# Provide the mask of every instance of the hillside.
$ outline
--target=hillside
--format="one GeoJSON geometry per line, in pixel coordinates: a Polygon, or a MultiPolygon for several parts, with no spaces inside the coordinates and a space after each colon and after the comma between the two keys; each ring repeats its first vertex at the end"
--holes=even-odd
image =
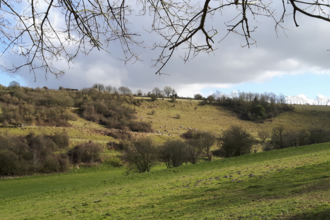
{"type": "Polygon", "coordinates": [[[180,126],[187,128],[189,127],[193,129],[206,130],[210,132],[214,132],[218,135],[221,135],[223,130],[227,129],[233,125],[238,125],[249,131],[252,135],[256,135],[259,130],[266,130],[270,132],[275,127],[282,125],[287,129],[300,129],[315,126],[328,126],[330,122],[330,106],[303,106],[295,105],[296,110],[291,112],[286,112],[271,120],[267,120],[263,123],[257,123],[238,119],[236,115],[232,112],[223,107],[219,107],[214,105],[201,105],[201,101],[178,100],[177,102],[173,103],[168,100],[158,100],[154,102],[143,102],[141,106],[134,107],[137,111],[138,119],[147,122],[152,122],[152,128],[166,134],[177,135],[184,133],[187,129],[182,129],[180,126]],[[179,120],[177,117],[178,113],[180,116],[179,120]],[[165,129],[169,132],[164,132],[165,129]]]}
{"type": "MultiPolygon", "coordinates": [[[[69,107],[65,110],[74,120],[67,120],[69,127],[26,125],[22,127],[9,126],[0,128],[1,136],[24,136],[32,132],[36,134],[51,135],[57,132],[66,132],[70,138],[69,148],[91,140],[104,146],[104,162],[96,167],[91,164],[72,168],[68,173],[46,174],[36,174],[29,177],[0,179],[0,201],[1,219],[114,219],[184,219],[188,218],[199,219],[324,219],[329,218],[329,171],[330,147],[328,143],[264,152],[259,148],[258,153],[226,159],[216,158],[211,162],[200,162],[193,165],[189,163],[180,167],[168,169],[162,162],[151,168],[151,172],[139,174],[127,171],[118,157],[121,153],[106,147],[108,142],[117,142],[121,140],[108,136],[109,131],[120,131],[115,128],[108,129],[106,125],[87,120],[82,117],[77,107],[69,107]]],[[[232,125],[239,125],[256,137],[258,131],[265,130],[271,132],[273,128],[283,125],[287,130],[292,130],[314,127],[328,128],[330,121],[330,108],[326,106],[296,106],[294,111],[283,113],[277,117],[262,123],[241,120],[231,111],[226,108],[193,100],[160,100],[152,101],[148,99],[136,103],[130,99],[123,104],[126,109],[132,109],[136,112],[134,121],[150,124],[155,133],[131,132],[134,137],[149,136],[159,145],[170,139],[179,139],[183,133],[190,129],[206,130],[219,136],[232,125]]],[[[212,149],[219,148],[216,143],[212,149]]]]}
{"type": "Polygon", "coordinates": [[[189,218],[200,219],[326,219],[330,217],[329,171],[330,147],[329,143],[314,145],[253,154],[232,158],[167,169],[163,166],[159,166],[149,173],[124,175],[124,168],[118,168],[80,171],[72,173],[44,176],[0,180],[0,201],[1,219],[131,219],[185,219],[189,218]]]}

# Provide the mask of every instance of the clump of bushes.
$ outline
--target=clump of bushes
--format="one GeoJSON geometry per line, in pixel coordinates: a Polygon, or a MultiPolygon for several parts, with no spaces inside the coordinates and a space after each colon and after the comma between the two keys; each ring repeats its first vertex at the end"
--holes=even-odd
{"type": "Polygon", "coordinates": [[[152,139],[150,138],[142,138],[132,142],[132,144],[124,148],[124,152],[122,157],[125,162],[129,164],[128,165],[129,170],[135,170],[140,173],[145,172],[149,172],[152,166],[156,163],[157,159],[157,149],[153,143],[152,139]]]}
{"type": "Polygon", "coordinates": [[[218,153],[220,156],[225,157],[229,157],[240,156],[245,154],[249,154],[251,151],[252,146],[256,141],[252,136],[251,134],[250,134],[240,126],[231,126],[230,128],[223,132],[223,134],[220,140],[221,140],[221,147],[218,153]]]}
{"type": "Polygon", "coordinates": [[[126,130],[121,130],[119,131],[112,131],[107,134],[108,136],[118,139],[125,140],[129,140],[133,138],[133,136],[131,132],[126,130]]]}
{"type": "Polygon", "coordinates": [[[67,155],[55,153],[57,151],[61,148],[68,146],[68,137],[66,133],[58,133],[54,135],[45,136],[41,135],[36,135],[31,133],[26,136],[11,137],[9,136],[0,136],[0,175],[25,175],[37,172],[42,172],[46,173],[53,172],[64,172],[68,170],[69,166],[69,161],[67,155]]]}
{"type": "Polygon", "coordinates": [[[168,140],[160,147],[159,152],[159,159],[160,161],[165,163],[167,167],[168,168],[181,166],[184,162],[187,162],[187,145],[184,141],[180,140],[168,140]]]}
{"type": "MultiPolygon", "coordinates": [[[[191,139],[199,143],[200,146],[202,146],[203,151],[210,161],[211,159],[212,161],[212,153],[210,150],[213,145],[216,141],[216,137],[212,134],[206,131],[189,130],[183,134],[181,135],[187,139],[191,139]]],[[[197,144],[196,142],[195,145],[197,144]]]]}
{"type": "Polygon", "coordinates": [[[306,145],[319,143],[330,142],[330,130],[326,128],[318,127],[312,127],[307,129],[293,130],[288,130],[281,126],[273,128],[271,135],[271,140],[265,143],[264,148],[265,151],[275,149],[281,149],[285,148],[302,146],[306,145]]]}
{"type": "MultiPolygon", "coordinates": [[[[248,120],[256,122],[262,122],[266,119],[275,117],[282,113],[286,111],[293,111],[294,107],[291,105],[285,103],[285,99],[283,95],[277,96],[275,94],[269,93],[260,94],[256,93],[249,93],[241,92],[231,97],[221,94],[217,95],[215,94],[208,97],[210,103],[217,103],[218,105],[226,107],[236,113],[238,117],[244,120],[248,120]],[[213,100],[215,96],[217,100],[213,100]]],[[[205,98],[203,104],[207,103],[205,98]]]]}
{"type": "Polygon", "coordinates": [[[105,125],[109,128],[124,129],[128,128],[132,131],[143,132],[152,132],[151,125],[149,123],[133,121],[135,117],[135,110],[129,107],[123,106],[121,102],[114,100],[109,100],[105,101],[96,101],[90,102],[79,107],[82,114],[83,118],[95,122],[105,125]]]}
{"type": "Polygon", "coordinates": [[[68,155],[72,163],[76,164],[83,163],[87,163],[102,162],[102,157],[101,152],[102,154],[104,150],[103,147],[99,144],[92,141],[88,141],[90,142],[82,144],[76,146],[68,151],[68,155]]]}
{"type": "Polygon", "coordinates": [[[78,145],[71,149],[66,153],[61,150],[62,154],[58,150],[66,148],[69,146],[69,137],[66,132],[61,133],[56,133],[53,135],[38,135],[31,133],[26,136],[19,136],[13,137],[6,135],[7,136],[0,135],[0,175],[4,176],[9,175],[27,175],[37,173],[66,172],[70,167],[70,163],[87,163],[102,162],[103,147],[99,144],[90,141],[90,142],[78,145]]]}

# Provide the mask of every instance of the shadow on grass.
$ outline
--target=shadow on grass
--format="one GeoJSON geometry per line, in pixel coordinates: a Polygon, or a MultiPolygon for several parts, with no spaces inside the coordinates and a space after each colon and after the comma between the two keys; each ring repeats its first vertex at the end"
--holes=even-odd
{"type": "MultiPolygon", "coordinates": [[[[282,214],[282,210],[294,208],[296,210],[303,208],[299,203],[295,203],[296,199],[307,202],[305,199],[312,195],[320,195],[329,192],[330,188],[328,172],[329,163],[325,162],[306,169],[290,169],[268,175],[265,179],[259,179],[258,176],[249,179],[239,183],[228,180],[229,179],[218,181],[217,185],[206,185],[195,187],[187,187],[186,190],[179,187],[173,187],[168,189],[172,195],[155,203],[157,207],[165,207],[170,210],[166,210],[160,215],[166,215],[166,211],[170,211],[172,215],[183,217],[188,217],[193,213],[197,211],[205,212],[205,216],[211,216],[217,212],[222,212],[228,210],[233,210],[226,213],[232,215],[236,215],[236,217],[249,219],[252,215],[262,217],[277,217],[274,219],[330,219],[329,205],[312,207],[314,209],[309,213],[299,214],[295,215],[294,211],[290,211],[294,216],[287,217],[282,214]],[[260,213],[260,209],[268,209],[265,213],[260,213]],[[271,203],[275,204],[273,208],[268,207],[271,203]],[[239,207],[244,207],[241,211],[239,207]],[[259,207],[261,203],[263,208],[259,207]]],[[[140,207],[147,212],[150,210],[149,203],[140,207]]],[[[205,182],[210,181],[206,178],[205,182]]]]}
{"type": "Polygon", "coordinates": [[[330,209],[325,210],[321,211],[317,211],[317,209],[310,212],[306,212],[292,216],[288,217],[284,217],[281,219],[286,220],[329,220],[330,218],[330,209]]]}

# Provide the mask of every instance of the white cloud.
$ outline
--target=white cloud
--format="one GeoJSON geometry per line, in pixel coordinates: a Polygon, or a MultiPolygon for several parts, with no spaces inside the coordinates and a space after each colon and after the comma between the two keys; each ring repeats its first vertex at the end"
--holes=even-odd
{"type": "MultiPolygon", "coordinates": [[[[179,56],[187,52],[181,49],[177,49],[173,58],[163,70],[171,76],[155,76],[156,68],[152,68],[150,60],[156,58],[159,51],[146,49],[136,48],[137,52],[143,52],[142,56],[145,62],[140,62],[126,65],[115,58],[122,55],[120,44],[112,43],[109,48],[112,54],[95,50],[88,56],[80,55],[65,75],[58,80],[50,76],[44,81],[44,72],[38,72],[36,83],[32,75],[22,71],[18,74],[23,77],[29,86],[47,86],[51,88],[57,88],[61,86],[81,89],[85,87],[89,87],[96,83],[101,83],[118,87],[122,85],[127,86],[134,92],[139,88],[145,93],[156,87],[163,88],[168,85],[176,90],[180,96],[192,96],[208,88],[220,89],[247,82],[264,82],[276,76],[283,76],[287,74],[301,74],[305,73],[324,74],[329,74],[330,66],[330,52],[325,51],[330,47],[329,39],[330,31],[328,23],[298,15],[296,16],[300,26],[293,31],[287,31],[288,37],[280,33],[277,38],[274,28],[274,23],[269,20],[263,20],[258,26],[257,32],[251,34],[257,41],[257,46],[253,46],[249,49],[240,47],[244,43],[244,38],[232,34],[218,45],[218,49],[212,54],[202,53],[185,64],[179,56]]],[[[149,46],[161,39],[153,34],[150,35],[143,31],[142,26],[148,29],[150,17],[133,19],[134,28],[140,32],[146,45],[149,46]]],[[[224,13],[224,17],[214,17],[213,23],[219,32],[217,41],[225,35],[227,27],[222,24],[231,13],[224,13]]],[[[55,65],[60,69],[66,69],[67,65],[63,60],[55,65]]],[[[2,63],[16,62],[17,57],[7,58],[2,63]]],[[[306,102],[305,97],[299,96],[294,98],[306,102]]],[[[285,24],[289,28],[295,27],[289,22],[285,24]]],[[[57,22],[61,19],[55,16],[54,21],[57,22]]],[[[197,41],[204,40],[198,37],[197,41]]]]}

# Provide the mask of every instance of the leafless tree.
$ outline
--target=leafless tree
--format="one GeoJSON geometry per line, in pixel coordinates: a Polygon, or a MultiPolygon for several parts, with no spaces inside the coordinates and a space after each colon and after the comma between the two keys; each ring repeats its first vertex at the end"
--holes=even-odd
{"type": "Polygon", "coordinates": [[[118,88],[119,92],[122,94],[132,94],[131,90],[127,87],[123,86],[122,86],[118,88]]]}
{"type": "Polygon", "coordinates": [[[37,69],[42,69],[57,76],[63,74],[64,70],[55,68],[57,60],[65,60],[71,63],[79,53],[89,54],[94,48],[111,53],[109,45],[112,42],[120,42],[124,56],[122,58],[125,62],[139,60],[140,54],[136,52],[136,45],[160,50],[159,56],[155,58],[154,64],[157,68],[156,74],[161,74],[163,68],[173,56],[175,49],[185,45],[187,51],[183,58],[184,62],[202,52],[211,52],[216,49],[218,42],[232,33],[241,35],[245,40],[245,46],[249,47],[257,42],[252,35],[256,30],[256,25],[261,18],[267,18],[273,20],[276,33],[280,29],[286,30],[283,24],[289,17],[298,26],[296,18],[297,13],[313,18],[330,22],[329,10],[330,5],[327,1],[311,0],[282,0],[281,8],[273,8],[274,3],[270,0],[223,0],[217,1],[205,0],[201,2],[194,1],[172,0],[165,1],[159,0],[139,0],[135,1],[115,0],[110,1],[100,0],[33,0],[29,1],[13,0],[2,0],[0,7],[1,12],[0,23],[0,36],[2,47],[2,54],[17,54],[24,58],[23,62],[4,67],[8,71],[15,72],[24,67],[28,67],[33,72],[37,69]],[[138,25],[134,15],[152,15],[151,24],[147,30],[155,33],[162,37],[163,41],[155,44],[153,48],[139,40],[140,33],[132,28],[138,25]],[[213,18],[217,23],[224,23],[218,20],[225,11],[230,11],[232,17],[224,21],[227,32],[221,35],[212,25],[213,18]],[[204,36],[204,41],[196,40],[197,36],[204,36]]]}
{"type": "Polygon", "coordinates": [[[142,90],[140,89],[138,89],[136,93],[138,96],[142,96],[143,94],[142,90]]]}
{"type": "Polygon", "coordinates": [[[164,89],[164,93],[165,93],[168,98],[172,92],[173,89],[171,87],[167,86],[165,86],[164,89]]]}
{"type": "Polygon", "coordinates": [[[157,87],[155,87],[152,91],[152,93],[156,95],[158,97],[160,97],[162,95],[162,91],[157,87]]]}

